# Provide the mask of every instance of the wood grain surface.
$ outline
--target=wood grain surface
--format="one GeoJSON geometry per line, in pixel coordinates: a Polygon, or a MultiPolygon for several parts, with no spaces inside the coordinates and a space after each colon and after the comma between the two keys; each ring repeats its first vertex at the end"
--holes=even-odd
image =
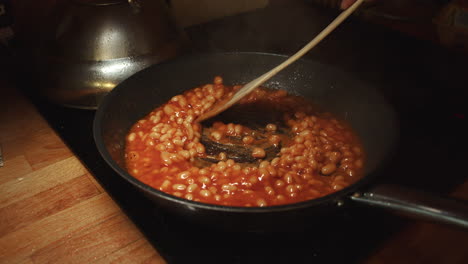
{"type": "Polygon", "coordinates": [[[0,169],[0,263],[166,263],[148,242],[140,232],[101,187],[29,102],[9,84],[0,80],[0,143],[5,163],[0,169]]]}
{"type": "MultiPolygon", "coordinates": [[[[0,168],[0,263],[166,263],[136,227],[105,192],[30,103],[9,84],[0,80],[0,140],[6,165],[0,168]]],[[[373,254],[365,263],[381,264],[394,263],[468,263],[468,233],[455,228],[420,222],[415,222],[404,230],[396,234],[373,254]]],[[[453,195],[468,200],[468,182],[464,182],[453,195]]]]}

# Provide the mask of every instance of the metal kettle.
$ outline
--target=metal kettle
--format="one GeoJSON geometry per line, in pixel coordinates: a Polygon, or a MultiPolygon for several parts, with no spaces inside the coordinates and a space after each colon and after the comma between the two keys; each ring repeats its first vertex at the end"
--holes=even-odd
{"type": "Polygon", "coordinates": [[[52,12],[48,27],[44,31],[36,62],[41,93],[54,102],[61,105],[77,108],[96,109],[103,97],[119,83],[133,74],[153,64],[169,59],[187,50],[187,39],[183,31],[178,28],[165,1],[159,0],[63,0],[58,3],[52,12]]]}

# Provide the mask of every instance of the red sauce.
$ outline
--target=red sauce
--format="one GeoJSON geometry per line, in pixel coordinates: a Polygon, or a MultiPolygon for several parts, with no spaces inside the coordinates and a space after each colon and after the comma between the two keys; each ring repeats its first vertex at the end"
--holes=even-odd
{"type": "Polygon", "coordinates": [[[229,87],[222,84],[221,77],[216,77],[214,83],[195,88],[173,98],[165,104],[155,109],[131,128],[128,134],[126,144],[126,163],[129,173],[141,181],[166,193],[187,199],[207,203],[234,206],[265,206],[285,204],[318,198],[342,189],[353,183],[361,177],[363,172],[364,153],[358,139],[349,126],[328,113],[321,112],[301,97],[289,95],[284,91],[278,90],[258,89],[238,103],[241,106],[259,107],[267,105],[275,111],[266,111],[265,114],[281,113],[277,121],[255,129],[240,124],[230,123],[226,124],[220,120],[203,129],[201,124],[195,122],[196,118],[219,101],[231,96],[240,86],[229,87]],[[224,149],[226,146],[227,152],[211,153],[214,149],[224,149]]]}

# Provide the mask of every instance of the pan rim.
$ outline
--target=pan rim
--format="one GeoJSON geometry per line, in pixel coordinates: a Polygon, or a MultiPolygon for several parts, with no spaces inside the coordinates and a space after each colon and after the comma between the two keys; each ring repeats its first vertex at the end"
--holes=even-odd
{"type": "MultiPolygon", "coordinates": [[[[124,89],[126,83],[140,76],[152,71],[156,68],[168,65],[180,63],[180,61],[191,60],[202,57],[207,56],[245,55],[250,56],[264,56],[282,58],[287,58],[287,55],[281,54],[262,52],[205,52],[201,53],[193,53],[185,56],[181,56],[174,59],[150,66],[134,74],[119,84],[114,88],[104,97],[97,110],[93,122],[93,137],[98,150],[101,156],[112,169],[121,177],[138,189],[143,192],[153,194],[161,198],[195,210],[202,209],[221,212],[250,213],[265,213],[282,212],[308,208],[326,204],[334,204],[338,206],[353,193],[370,182],[379,173],[374,171],[371,173],[364,175],[361,179],[341,190],[318,198],[289,204],[261,207],[253,207],[231,206],[203,203],[189,200],[171,195],[150,186],[144,183],[132,176],[113,159],[107,149],[102,138],[103,132],[100,120],[104,117],[107,106],[112,102],[112,98],[115,97],[119,90],[124,89]]],[[[298,60],[304,63],[312,63],[312,60],[302,58],[298,60]]],[[[327,64],[327,67],[335,69],[347,74],[342,70],[327,64]]]]}

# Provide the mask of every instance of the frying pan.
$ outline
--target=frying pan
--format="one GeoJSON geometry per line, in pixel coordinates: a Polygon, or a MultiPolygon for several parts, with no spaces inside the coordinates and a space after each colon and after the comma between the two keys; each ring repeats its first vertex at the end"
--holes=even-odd
{"type": "Polygon", "coordinates": [[[468,206],[465,202],[431,195],[397,186],[375,184],[375,178],[381,175],[392,155],[398,140],[398,123],[394,111],[381,94],[369,84],[335,68],[312,61],[301,59],[284,70],[262,86],[270,88],[286,90],[293,94],[302,95],[349,122],[362,141],[366,154],[365,177],[350,186],[332,194],[313,200],[287,205],[264,207],[234,207],[206,204],[175,197],[148,186],[130,175],[125,168],[125,136],[132,125],[158,106],[186,90],[211,82],[216,75],[222,76],[226,85],[245,84],[283,61],[287,58],[281,55],[258,53],[211,53],[186,56],[164,63],[152,66],[132,76],[113,89],[101,103],[96,113],[94,123],[94,136],[97,147],[104,159],[117,173],[154,202],[155,207],[163,208],[167,211],[189,221],[195,221],[225,229],[240,230],[280,230],[284,227],[301,227],[325,221],[347,206],[357,203],[390,209],[410,215],[468,228],[468,206]]]}

